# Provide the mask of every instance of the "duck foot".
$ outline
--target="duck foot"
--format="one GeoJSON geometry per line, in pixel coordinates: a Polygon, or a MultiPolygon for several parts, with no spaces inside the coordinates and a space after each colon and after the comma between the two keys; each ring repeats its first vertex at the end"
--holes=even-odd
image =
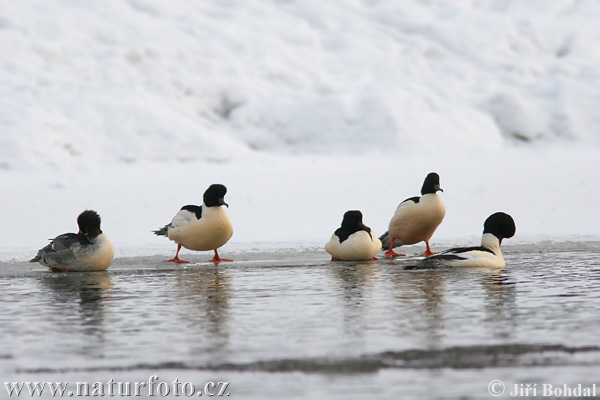
{"type": "Polygon", "coordinates": [[[386,257],[386,258],[390,258],[398,256],[405,256],[405,254],[397,253],[392,250],[392,248],[389,249],[389,250],[384,253],[386,257]]]}
{"type": "Polygon", "coordinates": [[[182,247],[181,244],[178,244],[176,255],[173,259],[168,260],[168,262],[183,263],[189,263],[189,261],[182,260],[178,258],[178,255],[181,248],[182,247]]]}
{"type": "Polygon", "coordinates": [[[182,260],[177,257],[174,258],[167,261],[169,262],[182,263],[189,263],[189,261],[182,260]]]}
{"type": "Polygon", "coordinates": [[[395,241],[396,238],[394,237],[393,236],[388,250],[384,253],[386,257],[386,258],[390,258],[398,256],[405,256],[405,254],[403,254],[397,253],[393,251],[393,245],[395,241]]]}
{"type": "Polygon", "coordinates": [[[426,241],[426,245],[427,247],[426,251],[421,254],[421,256],[430,256],[435,254],[437,253],[432,252],[429,245],[428,241],[426,241]]]}
{"type": "Polygon", "coordinates": [[[218,254],[217,249],[214,249],[215,255],[212,261],[215,262],[231,262],[234,260],[230,259],[224,259],[220,258],[218,254]]]}

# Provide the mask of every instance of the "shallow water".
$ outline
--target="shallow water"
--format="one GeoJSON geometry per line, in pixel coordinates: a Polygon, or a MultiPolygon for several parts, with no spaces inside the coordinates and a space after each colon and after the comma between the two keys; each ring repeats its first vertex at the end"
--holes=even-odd
{"type": "MultiPolygon", "coordinates": [[[[501,380],[507,390],[501,398],[510,398],[510,391],[537,384],[537,395],[541,397],[543,384],[597,386],[600,396],[600,339],[600,244],[588,242],[505,247],[505,269],[461,269],[407,270],[403,268],[415,263],[416,257],[360,263],[330,262],[322,251],[255,253],[237,256],[234,263],[213,264],[208,253],[188,257],[195,263],[183,266],[166,263],[166,256],[117,259],[106,273],[50,273],[34,263],[0,263],[0,344],[0,370],[5,382],[69,381],[74,392],[75,382],[103,383],[105,392],[111,377],[114,382],[148,382],[152,377],[170,387],[168,397],[175,397],[172,381],[189,382],[199,392],[210,382],[228,382],[229,398],[390,398],[492,398],[487,389],[492,380],[501,380]]],[[[217,392],[220,387],[209,385],[204,395],[217,392]]],[[[7,396],[6,387],[0,387],[0,397],[7,396]]],[[[139,391],[147,395],[149,383],[139,391]]],[[[42,397],[52,397],[47,389],[42,397]]]]}

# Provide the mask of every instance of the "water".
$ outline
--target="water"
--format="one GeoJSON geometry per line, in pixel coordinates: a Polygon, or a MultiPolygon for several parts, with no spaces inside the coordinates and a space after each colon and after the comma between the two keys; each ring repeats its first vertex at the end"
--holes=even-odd
{"type": "MultiPolygon", "coordinates": [[[[597,386],[600,396],[600,339],[600,246],[597,241],[505,247],[506,269],[466,269],[404,270],[417,258],[363,263],[331,263],[322,251],[238,254],[234,263],[212,264],[208,253],[190,257],[195,263],[184,267],[166,263],[167,256],[115,260],[109,271],[102,273],[51,273],[36,264],[12,263],[0,264],[0,370],[5,382],[70,382],[69,390],[75,391],[75,382],[102,383],[105,394],[111,382],[148,382],[154,376],[164,393],[169,384],[169,398],[175,398],[172,384],[175,379],[207,395],[218,392],[218,382],[228,382],[228,398],[260,399],[293,398],[363,399],[492,398],[487,387],[494,380],[501,380],[507,390],[501,398],[510,398],[510,391],[537,386],[540,397],[543,384],[597,386]]],[[[8,396],[5,387],[0,387],[0,398],[8,396]]],[[[145,397],[149,383],[139,389],[145,397]]],[[[47,390],[42,397],[52,397],[47,390]]]]}

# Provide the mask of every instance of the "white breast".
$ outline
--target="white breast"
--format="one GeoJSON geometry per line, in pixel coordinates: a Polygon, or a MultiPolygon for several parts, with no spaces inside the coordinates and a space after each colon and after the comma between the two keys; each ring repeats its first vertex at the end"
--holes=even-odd
{"type": "Polygon", "coordinates": [[[341,243],[339,242],[339,238],[334,234],[325,246],[325,250],[333,257],[339,260],[350,261],[362,261],[371,260],[380,251],[382,246],[381,242],[371,230],[371,235],[365,231],[357,231],[349,236],[348,238],[341,243]]]}
{"type": "Polygon", "coordinates": [[[441,198],[436,194],[426,194],[420,198],[420,202],[416,203],[409,201],[400,204],[391,220],[388,228],[390,235],[394,237],[403,244],[414,244],[423,241],[428,241],[442,221],[445,215],[445,207],[441,198]]]}

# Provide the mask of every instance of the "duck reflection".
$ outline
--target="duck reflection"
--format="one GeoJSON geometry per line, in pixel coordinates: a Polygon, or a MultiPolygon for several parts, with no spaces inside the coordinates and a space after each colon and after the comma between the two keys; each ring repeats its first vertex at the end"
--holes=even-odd
{"type": "Polygon", "coordinates": [[[516,300],[516,288],[514,280],[501,268],[487,269],[481,271],[482,275],[481,283],[484,288],[486,293],[485,304],[485,310],[486,316],[485,320],[486,326],[490,329],[493,336],[499,338],[506,338],[511,337],[516,330],[516,317],[517,313],[516,300]]]}
{"type": "Polygon", "coordinates": [[[182,302],[178,304],[178,309],[182,322],[189,327],[191,331],[199,333],[198,338],[205,337],[211,342],[207,344],[210,349],[222,348],[228,343],[229,335],[230,304],[232,293],[231,275],[216,268],[199,270],[179,270],[176,275],[175,284],[182,302]]]}
{"type": "Polygon", "coordinates": [[[339,279],[341,286],[348,295],[353,295],[358,292],[361,298],[365,287],[372,286],[372,282],[380,275],[380,264],[377,262],[370,262],[339,262],[332,270],[335,276],[339,279]]]}
{"type": "Polygon", "coordinates": [[[110,273],[106,272],[99,272],[77,273],[68,273],[44,274],[40,279],[41,284],[48,290],[44,291],[50,297],[47,301],[52,310],[52,315],[46,317],[56,320],[59,330],[65,330],[72,336],[74,328],[81,327],[83,335],[94,336],[96,340],[102,340],[104,333],[104,326],[107,304],[106,300],[110,295],[114,286],[110,273]]]}
{"type": "Polygon", "coordinates": [[[371,291],[375,285],[379,280],[381,269],[381,265],[377,262],[368,261],[366,262],[338,262],[331,270],[342,291],[342,297],[344,313],[344,331],[358,335],[363,335],[366,330],[368,322],[364,317],[367,300],[371,295],[371,291]]]}
{"type": "Polygon", "coordinates": [[[396,313],[395,318],[401,335],[414,335],[414,331],[421,332],[427,347],[436,347],[444,336],[444,315],[445,277],[443,273],[435,270],[405,271],[399,266],[397,270],[391,272],[391,279],[396,287],[396,299],[399,303],[392,312],[396,313]]]}

